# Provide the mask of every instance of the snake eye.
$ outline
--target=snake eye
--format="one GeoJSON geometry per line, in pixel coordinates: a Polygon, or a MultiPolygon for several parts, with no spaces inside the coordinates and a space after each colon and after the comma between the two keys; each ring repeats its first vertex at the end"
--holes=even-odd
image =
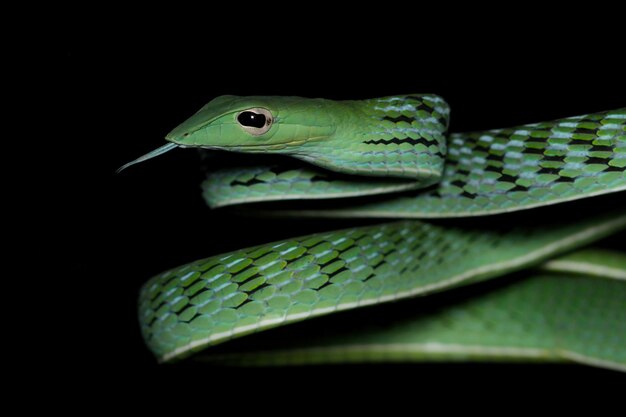
{"type": "Polygon", "coordinates": [[[238,113],[236,117],[237,121],[243,130],[253,135],[261,135],[267,132],[270,128],[273,122],[272,114],[266,109],[262,108],[252,108],[238,113]]]}

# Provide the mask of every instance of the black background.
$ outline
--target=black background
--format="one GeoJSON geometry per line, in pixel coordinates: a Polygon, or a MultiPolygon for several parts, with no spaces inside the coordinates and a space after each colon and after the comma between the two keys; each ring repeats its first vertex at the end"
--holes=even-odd
{"type": "MultiPolygon", "coordinates": [[[[61,134],[64,140],[52,172],[61,176],[60,185],[47,200],[56,207],[52,229],[72,242],[69,248],[62,248],[67,290],[74,304],[60,306],[72,323],[67,332],[72,340],[81,340],[81,349],[72,351],[67,361],[79,364],[87,374],[121,374],[119,389],[150,385],[171,387],[172,381],[200,381],[208,388],[230,386],[248,375],[255,381],[277,380],[308,380],[332,374],[331,386],[354,384],[365,389],[382,388],[398,378],[419,376],[433,384],[471,385],[485,381],[511,384],[530,379],[548,386],[589,378],[616,381],[623,376],[613,372],[572,366],[480,365],[433,365],[349,366],[250,370],[200,367],[193,365],[158,366],[143,344],[136,318],[136,301],[139,288],[149,277],[168,268],[217,253],[305,233],[347,227],[358,222],[301,220],[297,221],[251,220],[230,215],[227,210],[209,211],[200,197],[199,183],[202,179],[197,153],[189,150],[177,150],[116,175],[115,168],[161,145],[166,133],[212,98],[224,94],[251,95],[294,95],[340,99],[359,99],[396,94],[428,92],[442,95],[452,107],[452,132],[502,127],[626,106],[626,91],[620,53],[610,43],[600,52],[562,39],[532,46],[519,39],[496,45],[497,32],[470,39],[459,36],[448,49],[430,38],[407,45],[381,45],[359,31],[329,41],[310,33],[293,32],[297,47],[287,47],[279,31],[259,35],[259,30],[250,32],[249,41],[213,42],[207,31],[207,41],[191,48],[185,43],[146,47],[142,41],[95,46],[70,43],[58,52],[56,85],[68,104],[61,109],[68,126],[61,134]],[[421,57],[414,61],[408,55],[417,53],[421,57]]],[[[612,246],[620,246],[620,238],[613,238],[612,246]]]]}

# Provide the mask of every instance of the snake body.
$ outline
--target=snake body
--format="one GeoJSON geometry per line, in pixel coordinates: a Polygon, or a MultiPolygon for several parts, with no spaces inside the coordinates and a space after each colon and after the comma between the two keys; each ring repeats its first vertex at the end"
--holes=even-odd
{"type": "Polygon", "coordinates": [[[626,190],[626,108],[506,129],[447,135],[449,107],[439,96],[414,94],[358,101],[338,101],[292,97],[246,97],[224,96],[212,101],[165,137],[171,143],[139,160],[179,147],[287,156],[293,159],[264,162],[261,156],[250,164],[211,171],[203,185],[204,196],[211,207],[252,202],[323,199],[332,203],[323,208],[287,210],[288,215],[415,218],[484,216],[509,212],[481,221],[428,222],[408,220],[306,236],[203,259],[166,272],[150,280],[140,292],[139,313],[144,339],[160,361],[172,361],[240,336],[329,313],[444,291],[502,276],[503,287],[459,305],[415,316],[397,318],[395,326],[382,330],[356,326],[350,332],[311,341],[300,337],[290,349],[274,348],[261,352],[209,353],[209,360],[245,363],[302,363],[331,361],[476,359],[569,360],[623,370],[626,366],[626,264],[624,253],[586,252],[563,255],[626,227],[626,212],[623,207],[585,209],[567,222],[557,211],[539,207],[626,190]],[[524,280],[509,275],[524,270],[524,280]],[[363,201],[364,196],[374,196],[374,201],[363,201]],[[525,270],[543,264],[541,270],[525,270]]]}

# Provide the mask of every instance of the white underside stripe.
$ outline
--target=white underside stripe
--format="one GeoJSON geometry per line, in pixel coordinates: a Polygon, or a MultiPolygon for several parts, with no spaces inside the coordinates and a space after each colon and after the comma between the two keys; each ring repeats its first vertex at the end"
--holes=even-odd
{"type": "Polygon", "coordinates": [[[553,205],[585,198],[618,192],[626,191],[626,184],[621,186],[609,189],[601,190],[587,194],[551,200],[550,202],[538,202],[530,204],[521,205],[505,209],[491,209],[467,211],[461,211],[447,212],[442,209],[439,211],[419,211],[419,207],[412,211],[401,211],[395,206],[391,209],[364,209],[322,210],[317,211],[307,210],[303,210],[295,212],[284,211],[280,211],[281,215],[286,216],[293,215],[315,217],[344,218],[348,217],[371,218],[421,219],[438,218],[449,218],[481,216],[506,213],[553,205]]]}
{"type": "Polygon", "coordinates": [[[608,278],[620,280],[626,280],[626,270],[608,267],[597,264],[577,261],[561,260],[553,260],[542,265],[542,269],[561,272],[572,272],[578,274],[586,274],[604,278],[608,278]]]}
{"type": "MultiPolygon", "coordinates": [[[[528,348],[505,346],[492,346],[470,345],[427,342],[428,343],[360,344],[337,346],[304,348],[300,349],[269,351],[251,353],[251,356],[258,356],[262,358],[267,356],[308,355],[334,355],[383,354],[412,354],[473,356],[477,358],[500,358],[521,359],[543,361],[570,361],[620,371],[626,371],[626,364],[607,360],[589,357],[572,351],[557,349],[528,348]]],[[[242,355],[237,353],[231,354],[227,353],[215,356],[211,359],[230,358],[237,357],[242,355]]]]}

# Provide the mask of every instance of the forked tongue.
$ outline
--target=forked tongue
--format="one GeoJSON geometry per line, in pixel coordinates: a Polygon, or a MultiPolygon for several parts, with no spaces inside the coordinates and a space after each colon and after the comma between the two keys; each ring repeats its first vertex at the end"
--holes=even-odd
{"type": "Polygon", "coordinates": [[[116,170],[116,173],[119,173],[125,169],[131,166],[153,158],[169,151],[179,146],[174,143],[169,143],[164,145],[130,162],[125,164],[116,170]]]}

